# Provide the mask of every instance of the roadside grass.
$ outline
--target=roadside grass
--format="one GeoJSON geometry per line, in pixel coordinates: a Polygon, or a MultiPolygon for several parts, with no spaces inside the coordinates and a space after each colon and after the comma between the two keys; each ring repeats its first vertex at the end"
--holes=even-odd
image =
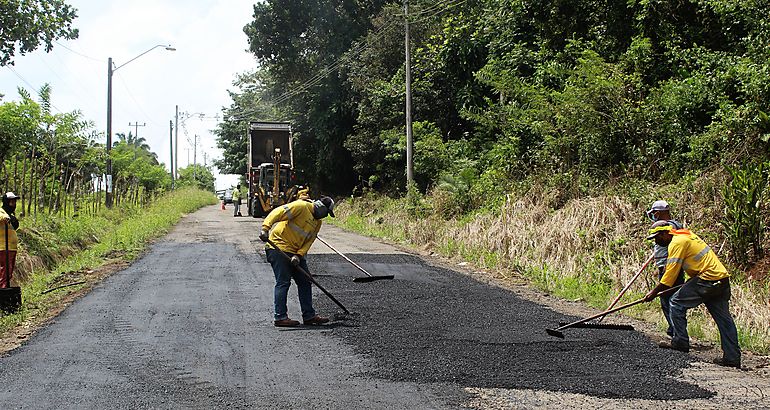
{"type": "Polygon", "coordinates": [[[16,313],[0,317],[0,334],[56,306],[69,294],[92,284],[94,278],[88,274],[108,262],[118,260],[131,261],[142,252],[149,241],[165,234],[181,217],[202,207],[216,203],[216,197],[211,193],[194,189],[181,189],[157,198],[154,203],[145,208],[133,207],[121,207],[105,211],[97,215],[63,219],[45,218],[21,221],[20,237],[19,278],[23,299],[22,308],[16,313]],[[49,289],[81,281],[85,283],[46,293],[49,289]]]}
{"type": "MultiPolygon", "coordinates": [[[[432,212],[413,215],[405,199],[394,199],[372,194],[359,198],[349,198],[341,201],[335,209],[338,218],[331,220],[335,224],[365,235],[382,238],[469,263],[478,268],[493,270],[505,275],[524,278],[534,287],[564,299],[579,301],[598,309],[606,308],[652,252],[652,243],[643,240],[650,222],[644,218],[644,210],[654,199],[667,198],[674,208],[674,214],[708,242],[716,243],[717,234],[712,228],[719,225],[705,208],[717,213],[718,204],[703,205],[690,195],[676,191],[671,187],[650,187],[650,193],[635,200],[619,196],[608,196],[569,201],[558,209],[554,209],[530,193],[519,198],[510,198],[497,209],[480,212],[468,217],[446,219],[432,212]]],[[[738,328],[741,347],[759,353],[770,352],[770,293],[767,285],[747,280],[745,273],[728,266],[733,275],[731,279],[732,296],[731,306],[738,328]]],[[[719,334],[713,321],[703,306],[690,312],[689,332],[692,337],[719,345],[719,334]]],[[[662,330],[667,326],[660,310],[659,303],[655,301],[632,307],[622,313],[655,324],[662,330]]],[[[658,281],[653,268],[649,267],[618,304],[626,303],[640,298],[658,281]]],[[[431,198],[424,200],[429,207],[431,198]]]]}

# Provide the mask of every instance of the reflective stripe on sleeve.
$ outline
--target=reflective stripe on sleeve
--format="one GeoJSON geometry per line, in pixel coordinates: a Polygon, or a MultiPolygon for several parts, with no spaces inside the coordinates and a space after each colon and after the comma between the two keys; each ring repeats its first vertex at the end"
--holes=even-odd
{"type": "Polygon", "coordinates": [[[711,251],[711,247],[707,246],[706,247],[693,257],[693,258],[695,261],[699,261],[704,258],[706,254],[711,251]]]}
{"type": "Polygon", "coordinates": [[[292,213],[288,205],[283,205],[283,208],[288,219],[292,219],[293,217],[292,213]]]}
{"type": "Polygon", "coordinates": [[[312,232],[308,232],[304,230],[293,222],[288,222],[288,227],[295,232],[305,239],[307,239],[313,234],[312,232]]]}
{"type": "Polygon", "coordinates": [[[676,264],[678,263],[683,264],[684,262],[685,261],[681,258],[669,258],[668,257],[666,265],[676,264]]]}

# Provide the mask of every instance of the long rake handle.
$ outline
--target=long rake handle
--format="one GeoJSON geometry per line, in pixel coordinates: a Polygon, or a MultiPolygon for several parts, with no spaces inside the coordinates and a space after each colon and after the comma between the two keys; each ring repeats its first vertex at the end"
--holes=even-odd
{"type": "MultiPolygon", "coordinates": [[[[654,258],[654,254],[651,254],[644,264],[632,278],[625,286],[617,296],[607,308],[606,310],[613,309],[619,301],[641,274],[644,271],[654,258]]],[[[598,321],[601,322],[604,318],[604,316],[601,316],[598,321]]]]}
{"type": "MultiPolygon", "coordinates": [[[[645,302],[644,298],[628,303],[619,307],[607,310],[603,312],[587,318],[581,319],[571,323],[562,326],[553,330],[559,331],[597,318],[601,316],[605,316],[612,313],[628,308],[641,303],[645,302]]],[[[684,285],[679,285],[660,292],[656,296],[656,298],[662,295],[673,292],[677,290],[684,285]]]]}
{"type": "Polygon", "coordinates": [[[370,277],[374,277],[373,275],[368,272],[363,268],[357,264],[341,252],[336,249],[327,242],[317,235],[316,238],[317,239],[336,253],[340,256],[344,258],[345,260],[365,274],[370,277]]]}
{"type": "Polygon", "coordinates": [[[347,314],[350,313],[341,302],[340,302],[330,293],[324,288],[305,270],[300,266],[295,265],[291,263],[291,257],[290,257],[269,239],[267,239],[267,243],[271,245],[274,249],[278,251],[285,257],[289,260],[289,263],[306,276],[307,279],[309,280],[317,287],[339,307],[347,314]]]}

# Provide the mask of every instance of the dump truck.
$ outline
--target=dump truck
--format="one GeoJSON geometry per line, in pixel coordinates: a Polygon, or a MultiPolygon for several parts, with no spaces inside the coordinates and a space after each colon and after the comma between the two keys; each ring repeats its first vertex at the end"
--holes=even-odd
{"type": "Polygon", "coordinates": [[[292,132],[290,123],[280,122],[259,122],[253,121],[249,123],[248,134],[248,148],[249,152],[248,161],[248,213],[253,217],[264,217],[274,208],[297,199],[298,191],[303,188],[295,184],[292,144],[292,132]]]}

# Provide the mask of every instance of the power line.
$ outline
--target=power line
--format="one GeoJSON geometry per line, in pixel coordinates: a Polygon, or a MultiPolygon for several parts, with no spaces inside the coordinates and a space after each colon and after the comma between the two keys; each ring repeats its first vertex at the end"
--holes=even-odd
{"type": "Polygon", "coordinates": [[[434,9],[431,11],[436,11],[432,14],[418,19],[421,14],[417,14],[416,16],[410,16],[410,24],[417,24],[430,19],[434,17],[439,14],[454,8],[467,2],[467,0],[450,0],[443,4],[447,7],[438,10],[434,9]]]}
{"type": "MultiPolygon", "coordinates": [[[[38,97],[42,99],[43,98],[39,91],[30,83],[25,79],[14,69],[10,66],[6,66],[9,70],[13,72],[17,77],[31,88],[32,92],[34,92],[38,97]]],[[[48,103],[58,114],[63,114],[64,112],[57,107],[52,103],[50,101],[50,97],[48,103]]]]}
{"type": "MultiPolygon", "coordinates": [[[[370,47],[369,44],[378,40],[386,34],[391,29],[400,25],[400,21],[394,20],[377,29],[368,39],[368,42],[362,42],[350,49],[331,64],[325,67],[309,79],[300,84],[292,90],[284,93],[273,99],[272,104],[278,105],[318,84],[329,74],[344,65],[350,62],[351,57],[361,52],[370,47]]],[[[415,24],[423,22],[434,17],[439,14],[450,10],[467,2],[469,0],[446,0],[415,13],[408,16],[410,23],[415,24]]],[[[257,111],[245,112],[241,112],[240,115],[251,115],[257,111]]]]}
{"type": "MultiPolygon", "coordinates": [[[[361,42],[346,52],[331,64],[325,67],[315,75],[301,84],[295,89],[280,95],[271,102],[275,105],[280,104],[314,86],[318,84],[329,74],[350,61],[351,57],[361,52],[370,47],[368,42],[361,42]]],[[[370,42],[377,41],[386,34],[393,28],[399,25],[400,21],[394,20],[377,29],[369,38],[370,42]]],[[[251,115],[257,111],[250,112],[242,112],[241,115],[251,115]]]]}
{"type": "Polygon", "coordinates": [[[101,63],[104,62],[104,59],[100,59],[94,58],[76,51],[59,42],[60,41],[54,41],[56,44],[73,53],[77,55],[85,58],[91,60],[96,61],[101,63]]]}

